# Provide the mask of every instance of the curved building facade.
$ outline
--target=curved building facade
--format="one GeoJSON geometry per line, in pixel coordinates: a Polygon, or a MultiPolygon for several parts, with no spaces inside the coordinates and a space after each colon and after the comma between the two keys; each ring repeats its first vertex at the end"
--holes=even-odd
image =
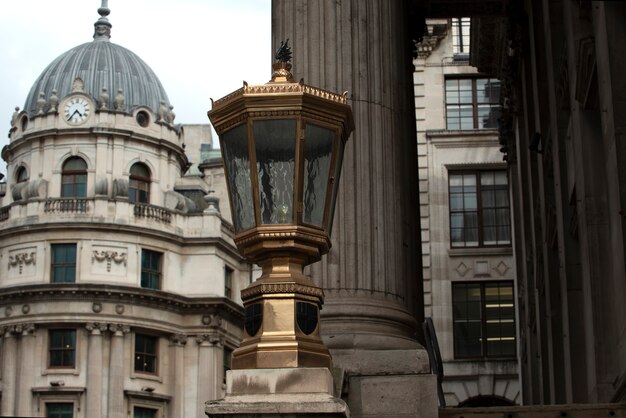
{"type": "Polygon", "coordinates": [[[74,48],[55,59],[34,83],[23,110],[12,115],[9,143],[1,153],[8,166],[6,192],[0,202],[0,327],[2,347],[0,415],[5,416],[118,417],[201,417],[205,401],[222,396],[224,370],[228,368],[230,350],[239,344],[243,319],[238,290],[249,281],[249,268],[239,256],[233,243],[231,223],[220,212],[218,195],[209,190],[225,190],[220,166],[201,159],[211,145],[210,131],[201,125],[175,125],[173,109],[157,76],[136,54],[110,42],[109,9],[101,6],[93,41],[74,48]],[[192,166],[187,155],[194,155],[201,164],[192,166]]]}

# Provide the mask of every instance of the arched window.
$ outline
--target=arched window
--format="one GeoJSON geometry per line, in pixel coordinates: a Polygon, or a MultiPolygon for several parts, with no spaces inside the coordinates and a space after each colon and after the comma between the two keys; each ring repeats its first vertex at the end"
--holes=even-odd
{"type": "Polygon", "coordinates": [[[17,183],[26,182],[28,179],[29,178],[27,169],[23,166],[21,166],[17,169],[15,177],[17,183]]]}
{"type": "Polygon", "coordinates": [[[150,183],[151,181],[149,168],[144,164],[140,163],[136,163],[130,168],[129,187],[128,195],[130,203],[131,202],[149,203],[150,199],[150,183]]]}
{"type": "Polygon", "coordinates": [[[79,198],[86,197],[87,179],[87,165],[84,160],[78,157],[71,157],[63,163],[62,174],[62,184],[61,197],[72,197],[79,198]]]}

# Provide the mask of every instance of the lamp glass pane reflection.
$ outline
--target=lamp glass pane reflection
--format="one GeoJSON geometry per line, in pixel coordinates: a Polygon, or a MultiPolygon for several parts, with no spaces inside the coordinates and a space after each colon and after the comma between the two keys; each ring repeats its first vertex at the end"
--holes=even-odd
{"type": "Polygon", "coordinates": [[[262,224],[285,224],[294,222],[293,216],[294,173],[296,138],[296,119],[278,119],[276,120],[254,120],[253,125],[253,132],[255,140],[256,154],[256,160],[259,188],[259,197],[261,220],[262,224]]]}
{"type": "Polygon", "coordinates": [[[240,125],[220,135],[221,141],[224,152],[224,157],[231,196],[231,200],[233,207],[233,218],[235,229],[239,232],[254,227],[255,223],[254,210],[252,196],[252,186],[250,180],[250,159],[248,154],[247,131],[246,125],[240,125]]]}
{"type": "Polygon", "coordinates": [[[327,194],[327,190],[332,154],[333,144],[336,131],[311,124],[307,124],[305,130],[304,161],[304,188],[303,205],[304,209],[303,222],[317,226],[323,226],[324,216],[324,208],[327,194]]]}

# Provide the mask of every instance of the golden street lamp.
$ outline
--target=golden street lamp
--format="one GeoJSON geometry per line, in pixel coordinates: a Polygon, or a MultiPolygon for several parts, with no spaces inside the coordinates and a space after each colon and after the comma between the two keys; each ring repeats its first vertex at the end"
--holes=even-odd
{"type": "Polygon", "coordinates": [[[262,267],[262,276],[241,292],[245,313],[245,329],[242,344],[233,354],[232,369],[307,367],[331,367],[331,358],[319,335],[319,312],[323,303],[323,291],[302,273],[304,266],[316,261],[329,250],[333,215],[345,143],[354,128],[352,113],[345,95],[340,95],[294,81],[290,68],[291,53],[285,41],[277,53],[271,81],[264,85],[248,85],[245,81],[243,87],[214,102],[208,115],[219,136],[235,229],[235,243],[244,256],[262,267]]]}

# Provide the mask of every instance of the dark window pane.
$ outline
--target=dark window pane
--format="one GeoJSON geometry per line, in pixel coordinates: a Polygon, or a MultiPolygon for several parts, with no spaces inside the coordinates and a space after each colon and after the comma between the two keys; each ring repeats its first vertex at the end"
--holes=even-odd
{"type": "Polygon", "coordinates": [[[76,254],[76,244],[54,244],[51,246],[52,252],[52,260],[51,271],[52,275],[51,282],[56,283],[71,283],[75,282],[76,254]]]}
{"type": "Polygon", "coordinates": [[[71,368],[75,366],[76,334],[76,330],[60,329],[49,331],[49,367],[64,367],[71,368]]]}
{"type": "Polygon", "coordinates": [[[154,251],[143,249],[142,253],[141,287],[155,289],[160,289],[161,267],[162,253],[154,251]]]}
{"type": "Polygon", "coordinates": [[[74,408],[73,403],[46,403],[46,418],[73,418],[73,410],[74,408]]]}

